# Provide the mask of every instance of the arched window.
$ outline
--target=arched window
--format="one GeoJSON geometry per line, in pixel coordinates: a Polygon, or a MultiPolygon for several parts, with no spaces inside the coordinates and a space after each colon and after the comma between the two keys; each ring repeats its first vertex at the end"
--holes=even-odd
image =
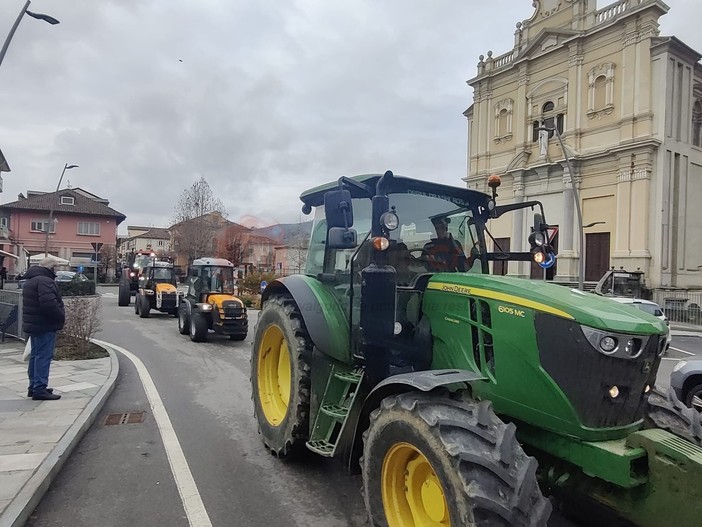
{"type": "Polygon", "coordinates": [[[549,139],[555,135],[553,129],[556,128],[560,134],[563,134],[564,128],[564,113],[556,113],[555,105],[552,101],[548,101],[542,105],[541,119],[533,122],[533,141],[536,142],[539,140],[539,127],[545,127],[551,129],[548,133],[549,139]]]}
{"type": "Polygon", "coordinates": [[[702,101],[697,100],[693,106],[692,119],[693,135],[692,133],[693,141],[694,146],[702,147],[702,101]]]}

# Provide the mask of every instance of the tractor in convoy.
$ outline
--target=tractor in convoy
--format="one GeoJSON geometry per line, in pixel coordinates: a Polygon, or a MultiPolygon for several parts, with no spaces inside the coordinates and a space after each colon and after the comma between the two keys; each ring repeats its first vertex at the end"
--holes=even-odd
{"type": "Polygon", "coordinates": [[[215,333],[227,336],[232,340],[244,340],[248,332],[248,318],[246,306],[235,294],[234,265],[227,260],[219,258],[201,258],[195,260],[190,267],[187,282],[187,293],[181,301],[178,313],[178,329],[181,335],[189,334],[192,341],[197,342],[206,341],[210,329],[215,333]]]}
{"type": "Polygon", "coordinates": [[[583,524],[694,527],[702,517],[702,431],[699,414],[686,410],[672,394],[653,405],[649,402],[665,345],[666,327],[658,318],[603,297],[545,282],[489,274],[491,262],[533,261],[546,268],[554,263],[543,206],[537,201],[497,205],[498,176],[488,179],[492,194],[386,174],[349,177],[302,193],[303,213],[315,212],[305,273],[276,279],[265,288],[252,349],[251,376],[254,410],[265,446],[278,458],[291,457],[306,449],[321,456],[338,458],[362,472],[362,490],[371,525],[393,527],[446,526],[544,526],[555,504],[583,524]],[[490,233],[491,222],[499,219],[526,226],[530,210],[529,250],[511,252],[501,249],[490,233]]]}
{"type": "Polygon", "coordinates": [[[169,262],[161,261],[152,258],[143,268],[138,278],[138,288],[135,299],[135,313],[142,318],[148,318],[152,310],[163,312],[177,317],[181,294],[176,288],[177,280],[173,264],[169,262]]]}
{"type": "Polygon", "coordinates": [[[141,251],[135,251],[130,253],[124,262],[120,271],[118,293],[118,306],[128,306],[131,301],[131,297],[136,295],[139,288],[139,279],[144,268],[152,261],[162,261],[172,263],[170,258],[157,255],[151,251],[141,251]]]}

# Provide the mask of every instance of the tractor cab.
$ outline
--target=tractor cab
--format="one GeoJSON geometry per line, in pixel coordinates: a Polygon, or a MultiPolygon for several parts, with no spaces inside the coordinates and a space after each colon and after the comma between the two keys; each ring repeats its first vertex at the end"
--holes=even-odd
{"type": "Polygon", "coordinates": [[[177,291],[175,271],[171,262],[159,261],[152,257],[150,261],[145,261],[138,279],[138,288],[135,300],[135,313],[142,318],[148,318],[151,310],[156,310],[176,316],[178,312],[178,308],[180,301],[181,293],[177,291]]]}
{"type": "Polygon", "coordinates": [[[190,269],[187,282],[188,288],[179,314],[179,331],[183,334],[189,333],[192,341],[202,341],[207,339],[208,330],[228,336],[233,340],[242,340],[247,336],[248,322],[246,309],[243,303],[236,295],[236,287],[233,264],[227,260],[219,258],[202,258],[194,261],[190,269]]]}

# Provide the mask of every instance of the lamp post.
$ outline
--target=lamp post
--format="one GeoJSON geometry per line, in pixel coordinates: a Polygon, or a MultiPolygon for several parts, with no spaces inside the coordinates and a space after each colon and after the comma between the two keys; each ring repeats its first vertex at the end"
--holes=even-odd
{"type": "Polygon", "coordinates": [[[575,184],[573,168],[567,151],[557,126],[551,127],[542,126],[538,128],[539,131],[554,132],[558,140],[567,164],[569,172],[569,176],[577,215],[579,243],[579,252],[578,289],[584,291],[585,258],[584,260],[585,249],[585,245],[581,206],[580,203],[579,192],[575,184]]]}
{"type": "MultiPolygon", "coordinates": [[[[45,233],[45,257],[48,257],[49,236],[53,219],[54,210],[55,206],[55,200],[52,198],[51,202],[48,222],[47,223],[45,233]]],[[[56,188],[56,198],[58,198],[58,193],[63,178],[66,171],[78,167],[78,165],[70,165],[66,163],[62,172],[56,188]]]]}
{"type": "Polygon", "coordinates": [[[48,15],[27,11],[32,0],[27,0],[15,21],[8,35],[0,52],[0,66],[2,63],[10,43],[15,33],[24,14],[36,19],[44,21],[52,25],[59,24],[58,20],[48,15]]]}

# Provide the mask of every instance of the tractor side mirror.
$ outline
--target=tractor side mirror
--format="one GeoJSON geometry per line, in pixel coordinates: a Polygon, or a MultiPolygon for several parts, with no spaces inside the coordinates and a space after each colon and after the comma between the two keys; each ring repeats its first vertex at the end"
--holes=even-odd
{"type": "Polygon", "coordinates": [[[353,226],[353,211],[350,191],[343,189],[330,191],[325,193],[324,197],[325,215],[328,227],[331,228],[338,227],[349,228],[353,226]]]}
{"type": "Polygon", "coordinates": [[[327,247],[333,249],[347,249],[356,247],[357,243],[357,234],[355,230],[351,228],[353,224],[353,209],[350,190],[341,189],[327,192],[324,196],[325,215],[327,222],[327,247]]]}
{"type": "Polygon", "coordinates": [[[333,249],[346,249],[355,248],[357,245],[357,234],[356,230],[343,227],[332,227],[328,230],[327,239],[327,247],[333,249]]]}

